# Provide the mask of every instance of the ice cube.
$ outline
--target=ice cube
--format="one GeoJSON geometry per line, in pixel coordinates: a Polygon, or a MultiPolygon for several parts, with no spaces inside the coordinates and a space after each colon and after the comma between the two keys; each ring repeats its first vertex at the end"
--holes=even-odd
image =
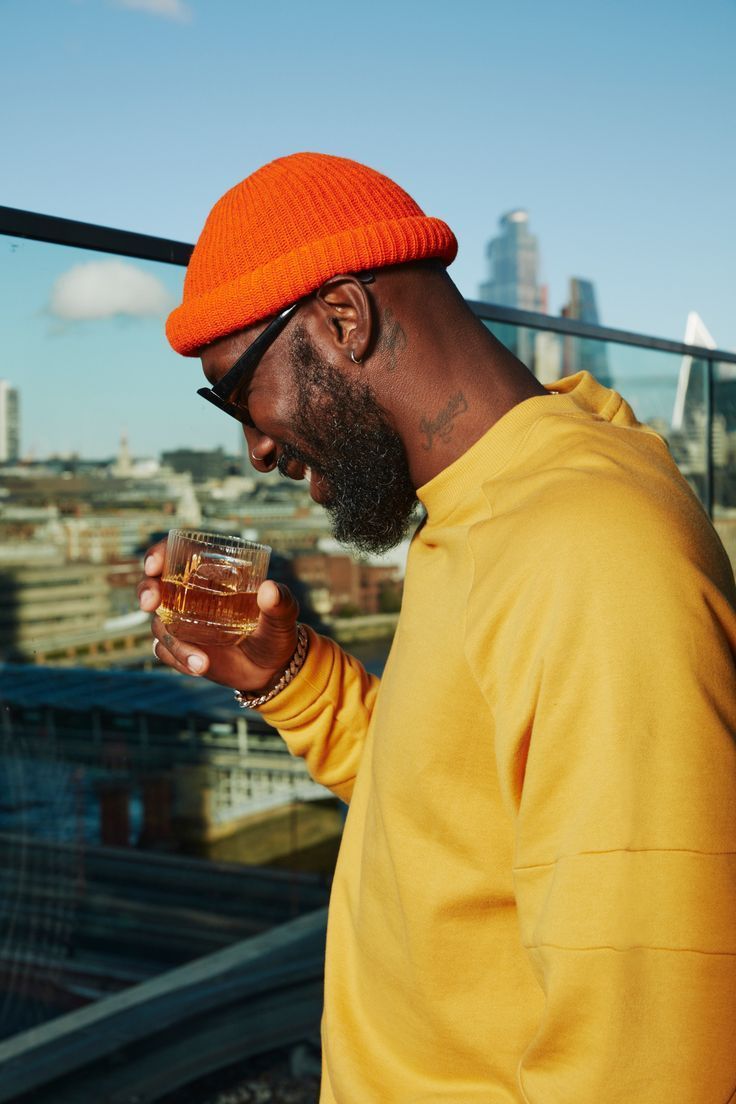
{"type": "Polygon", "coordinates": [[[188,580],[189,585],[196,586],[218,593],[231,593],[239,590],[246,589],[245,584],[247,580],[251,565],[246,562],[227,557],[212,558],[206,553],[200,557],[192,556],[191,569],[188,580]]]}

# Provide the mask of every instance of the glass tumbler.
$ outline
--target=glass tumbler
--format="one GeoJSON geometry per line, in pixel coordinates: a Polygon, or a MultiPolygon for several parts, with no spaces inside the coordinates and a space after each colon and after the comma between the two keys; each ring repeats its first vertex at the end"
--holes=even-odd
{"type": "Polygon", "coordinates": [[[271,551],[270,547],[233,536],[182,529],[173,529],[169,532],[161,583],[162,595],[158,614],[172,635],[192,643],[207,645],[235,645],[256,628],[259,613],[256,598],[257,590],[266,577],[271,551]]]}

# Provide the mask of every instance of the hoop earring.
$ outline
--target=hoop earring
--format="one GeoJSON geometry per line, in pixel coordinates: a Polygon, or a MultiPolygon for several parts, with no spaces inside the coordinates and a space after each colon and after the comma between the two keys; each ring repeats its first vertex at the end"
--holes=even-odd
{"type": "Polygon", "coordinates": [[[351,348],[350,355],[351,360],[354,364],[359,365],[362,363],[362,359],[356,358],[354,351],[351,348]]]}

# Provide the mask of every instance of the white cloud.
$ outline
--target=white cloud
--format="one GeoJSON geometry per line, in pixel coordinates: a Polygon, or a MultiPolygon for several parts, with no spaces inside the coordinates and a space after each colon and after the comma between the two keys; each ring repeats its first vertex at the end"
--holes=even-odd
{"type": "Polygon", "coordinates": [[[78,264],[59,276],[52,287],[49,308],[52,315],[67,322],[107,318],[120,315],[139,317],[163,315],[172,305],[171,298],[165,287],[159,280],[130,263],[120,260],[105,260],[78,264]]]}
{"type": "Polygon", "coordinates": [[[192,16],[191,10],[183,0],[115,0],[117,6],[134,10],[138,10],[152,15],[159,16],[181,22],[187,22],[191,20],[192,16]]]}

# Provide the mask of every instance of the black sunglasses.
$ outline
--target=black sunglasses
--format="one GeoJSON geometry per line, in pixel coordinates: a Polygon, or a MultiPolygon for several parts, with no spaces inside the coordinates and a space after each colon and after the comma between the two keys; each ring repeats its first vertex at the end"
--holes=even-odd
{"type": "MultiPolygon", "coordinates": [[[[256,369],[267,350],[274,342],[297,311],[314,293],[311,293],[279,312],[266,327],[241,355],[214,387],[201,387],[196,393],[247,427],[256,428],[249,414],[246,404],[232,401],[236,392],[242,395],[246,395],[256,369]]],[[[369,272],[355,274],[362,283],[367,284],[374,282],[375,276],[369,272]]]]}

